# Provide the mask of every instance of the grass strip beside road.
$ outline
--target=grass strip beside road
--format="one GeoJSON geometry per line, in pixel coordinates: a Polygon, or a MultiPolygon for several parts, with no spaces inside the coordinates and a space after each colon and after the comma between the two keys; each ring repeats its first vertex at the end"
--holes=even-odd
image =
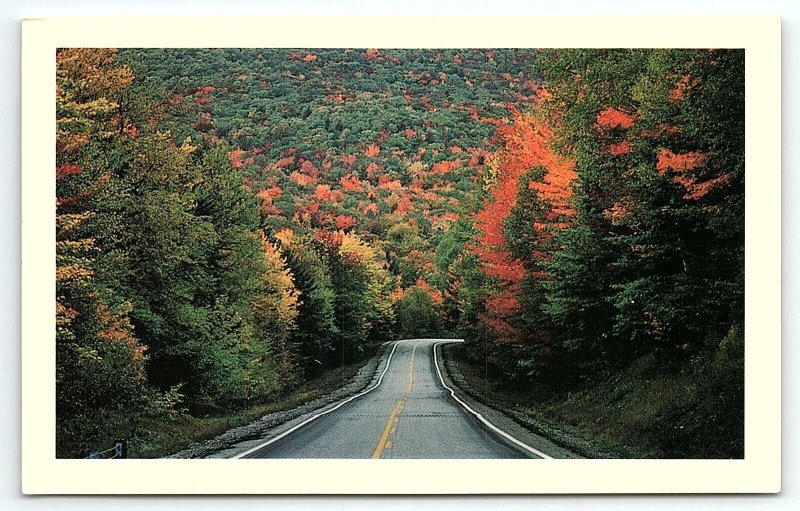
{"type": "Polygon", "coordinates": [[[536,389],[509,388],[485,373],[484,368],[468,363],[457,345],[446,347],[447,366],[455,383],[472,397],[501,411],[532,432],[583,456],[594,458],[726,459],[743,457],[743,431],[741,374],[742,368],[740,357],[722,351],[698,357],[690,370],[668,371],[651,355],[640,357],[618,372],[600,378],[593,384],[571,392],[542,393],[536,389]]]}

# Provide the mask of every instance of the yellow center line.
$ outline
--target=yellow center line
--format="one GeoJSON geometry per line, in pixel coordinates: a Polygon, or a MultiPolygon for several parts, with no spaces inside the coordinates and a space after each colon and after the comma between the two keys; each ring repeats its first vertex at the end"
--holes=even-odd
{"type": "Polygon", "coordinates": [[[399,420],[399,416],[407,400],[408,396],[413,391],[413,366],[415,355],[417,348],[420,343],[418,342],[413,347],[409,362],[408,377],[408,382],[405,395],[398,401],[391,413],[381,436],[372,455],[372,459],[376,459],[380,458],[385,448],[391,448],[392,444],[389,440],[389,435],[396,433],[396,427],[399,420]]]}
{"type": "Polygon", "coordinates": [[[395,406],[391,413],[385,428],[373,453],[372,459],[379,459],[386,445],[392,426],[403,405],[401,399],[395,406]]]}

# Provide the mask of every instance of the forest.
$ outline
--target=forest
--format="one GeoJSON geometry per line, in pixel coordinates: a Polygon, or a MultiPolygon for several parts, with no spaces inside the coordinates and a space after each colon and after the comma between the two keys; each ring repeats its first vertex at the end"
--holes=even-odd
{"type": "Polygon", "coordinates": [[[744,247],[744,52],[739,50],[319,49],[90,49],[60,49],[56,56],[56,456],[78,458],[116,438],[128,438],[133,452],[167,422],[234,413],[249,406],[271,402],[337,368],[365,360],[384,342],[402,338],[459,337],[466,345],[456,356],[512,401],[532,403],[608,386],[623,374],[649,384],[667,376],[709,403],[675,406],[675,415],[702,414],[695,426],[662,441],[697,444],[712,435],[721,440],[700,457],[743,457],[744,247]]]}

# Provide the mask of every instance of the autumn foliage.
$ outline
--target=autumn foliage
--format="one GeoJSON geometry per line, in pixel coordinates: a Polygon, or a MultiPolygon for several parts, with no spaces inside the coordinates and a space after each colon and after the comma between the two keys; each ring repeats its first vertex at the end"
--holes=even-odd
{"type": "Polygon", "coordinates": [[[623,128],[630,128],[633,124],[636,118],[635,115],[627,113],[613,107],[608,107],[598,113],[596,121],[598,125],[609,128],[614,128],[618,127],[623,128]]]}
{"type": "Polygon", "coordinates": [[[563,226],[565,219],[574,213],[570,203],[572,192],[571,184],[576,177],[573,162],[557,154],[552,147],[554,140],[553,132],[543,121],[532,114],[524,114],[513,111],[512,123],[498,129],[497,134],[503,145],[490,159],[488,181],[490,198],[484,203],[484,207],[475,216],[475,226],[481,232],[470,249],[479,257],[484,274],[496,280],[496,291],[486,298],[485,311],[480,318],[496,334],[498,342],[516,340],[520,333],[513,321],[520,312],[519,294],[526,271],[522,261],[510,253],[505,225],[517,201],[522,180],[529,177],[531,169],[544,168],[543,174],[527,181],[527,187],[536,192],[539,200],[548,213],[533,227],[538,231],[542,231],[542,236],[550,236],[544,233],[548,226],[557,227],[563,226]]]}

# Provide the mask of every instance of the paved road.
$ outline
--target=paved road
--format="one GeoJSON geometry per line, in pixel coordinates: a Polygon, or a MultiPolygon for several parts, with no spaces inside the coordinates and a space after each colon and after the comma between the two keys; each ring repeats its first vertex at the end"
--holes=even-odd
{"type": "Polygon", "coordinates": [[[408,458],[417,459],[446,458],[524,458],[529,456],[497,435],[455,401],[443,386],[438,375],[433,355],[433,349],[438,340],[413,340],[398,342],[387,366],[385,360],[382,366],[386,371],[381,384],[373,390],[330,413],[319,417],[275,442],[245,454],[246,458],[408,458]]]}

